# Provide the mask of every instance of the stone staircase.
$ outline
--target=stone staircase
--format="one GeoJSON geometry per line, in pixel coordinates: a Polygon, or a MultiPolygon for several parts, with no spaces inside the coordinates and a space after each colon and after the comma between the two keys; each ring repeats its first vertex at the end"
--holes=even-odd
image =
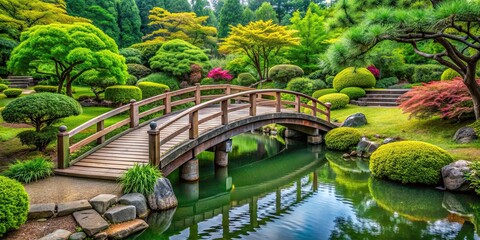
{"type": "Polygon", "coordinates": [[[397,99],[403,94],[409,91],[411,89],[386,89],[384,90],[366,90],[366,96],[356,100],[352,100],[351,103],[356,105],[363,106],[378,106],[393,107],[398,106],[397,99]]]}
{"type": "Polygon", "coordinates": [[[33,85],[34,83],[33,77],[29,76],[8,76],[8,78],[4,80],[10,82],[9,87],[12,88],[28,88],[28,87],[33,85]]]}

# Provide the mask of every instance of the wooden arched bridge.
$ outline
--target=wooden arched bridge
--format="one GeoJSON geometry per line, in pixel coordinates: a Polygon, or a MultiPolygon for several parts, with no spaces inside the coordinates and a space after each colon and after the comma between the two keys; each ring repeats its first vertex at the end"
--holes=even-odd
{"type": "Polygon", "coordinates": [[[233,85],[197,85],[196,86],[166,93],[122,106],[92,119],[69,131],[64,126],[60,127],[57,146],[57,160],[58,166],[54,173],[61,175],[106,179],[116,179],[136,163],[143,164],[150,163],[160,168],[165,176],[182,166],[182,178],[189,180],[197,180],[199,175],[192,174],[191,169],[198,169],[198,161],[194,156],[215,146],[215,154],[219,156],[219,165],[227,165],[222,159],[227,153],[226,141],[236,135],[273,123],[277,123],[321,138],[321,133],[326,132],[335,127],[330,121],[330,111],[329,104],[325,104],[305,94],[286,90],[272,89],[259,90],[233,85]],[[106,127],[105,120],[119,115],[126,118],[106,127]],[[75,136],[80,133],[84,134],[90,132],[95,132],[89,136],[78,141],[75,136]],[[282,95],[291,95],[295,101],[282,101],[282,95]],[[303,98],[312,101],[312,105],[302,103],[303,98]],[[310,109],[310,114],[303,113],[302,109],[310,109]],[[85,153],[84,148],[90,148],[85,153]]]}

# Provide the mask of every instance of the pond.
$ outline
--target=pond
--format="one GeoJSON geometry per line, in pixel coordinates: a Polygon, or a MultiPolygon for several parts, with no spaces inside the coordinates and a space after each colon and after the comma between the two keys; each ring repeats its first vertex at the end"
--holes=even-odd
{"type": "Polygon", "coordinates": [[[229,156],[229,168],[215,169],[211,153],[202,153],[199,157],[201,164],[199,182],[193,183],[178,182],[178,173],[172,173],[170,177],[179,201],[179,206],[174,210],[151,214],[147,219],[150,227],[134,239],[228,239],[232,238],[253,239],[463,239],[479,239],[480,227],[480,198],[474,195],[459,194],[422,187],[405,186],[390,182],[370,178],[368,170],[368,161],[359,159],[347,161],[343,160],[340,153],[330,152],[318,146],[310,146],[298,141],[287,141],[262,135],[244,134],[233,139],[233,151],[229,156]]]}

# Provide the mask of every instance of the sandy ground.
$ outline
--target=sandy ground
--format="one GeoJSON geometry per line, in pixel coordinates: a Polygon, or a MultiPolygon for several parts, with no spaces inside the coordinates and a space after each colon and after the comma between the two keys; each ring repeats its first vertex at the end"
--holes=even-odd
{"type": "Polygon", "coordinates": [[[4,239],[7,240],[23,240],[38,239],[51,233],[58,229],[64,229],[69,231],[73,233],[76,227],[76,223],[72,215],[67,216],[48,219],[47,221],[40,221],[32,220],[28,221],[17,230],[8,232],[4,239]]]}

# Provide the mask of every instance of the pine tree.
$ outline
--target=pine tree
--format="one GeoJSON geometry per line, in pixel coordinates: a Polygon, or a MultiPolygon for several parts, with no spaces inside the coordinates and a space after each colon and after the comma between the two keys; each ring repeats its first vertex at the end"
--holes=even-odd
{"type": "Polygon", "coordinates": [[[165,8],[165,5],[164,0],[136,0],[136,4],[139,10],[139,14],[141,19],[141,32],[145,34],[152,31],[152,29],[148,26],[149,20],[148,16],[149,16],[150,9],[151,11],[154,7],[158,7],[165,8]]]}
{"type": "Polygon", "coordinates": [[[243,8],[239,0],[227,0],[223,6],[220,12],[219,33],[219,37],[226,37],[230,31],[230,25],[235,26],[241,22],[241,18],[243,10],[243,8]]]}
{"type": "Polygon", "coordinates": [[[266,21],[271,20],[274,22],[272,23],[278,24],[278,19],[276,15],[276,13],[271,4],[267,2],[264,2],[255,12],[255,18],[257,21],[260,20],[266,21]]]}
{"type": "Polygon", "coordinates": [[[208,9],[206,9],[207,5],[208,5],[208,1],[206,0],[194,0],[192,6],[193,4],[193,12],[195,12],[197,16],[208,16],[209,14],[208,9]]]}
{"type": "Polygon", "coordinates": [[[164,0],[165,2],[165,9],[172,13],[187,12],[191,12],[192,10],[192,8],[188,0],[164,0]]]}
{"type": "Polygon", "coordinates": [[[141,23],[141,19],[139,14],[139,10],[134,0],[122,0],[117,3],[118,24],[120,32],[119,45],[121,47],[127,47],[133,44],[141,41],[142,34],[140,31],[141,23]]]}
{"type": "Polygon", "coordinates": [[[253,11],[250,8],[246,7],[243,12],[242,15],[242,19],[241,23],[242,25],[246,25],[251,22],[255,20],[255,15],[253,11]]]}

